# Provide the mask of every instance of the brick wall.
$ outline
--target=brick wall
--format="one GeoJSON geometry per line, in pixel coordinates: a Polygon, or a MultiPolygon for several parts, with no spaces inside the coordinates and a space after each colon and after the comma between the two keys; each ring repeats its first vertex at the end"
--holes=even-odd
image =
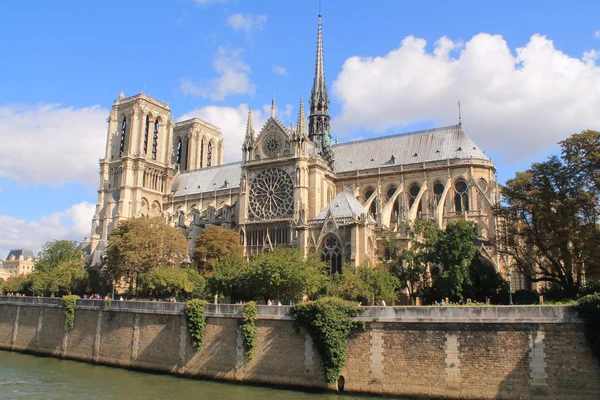
{"type": "MultiPolygon", "coordinates": [[[[583,324],[565,307],[485,309],[467,308],[367,308],[359,318],[367,322],[365,331],[352,333],[348,345],[348,359],[342,372],[346,391],[437,398],[495,399],[598,399],[600,391],[600,363],[592,356],[584,335],[583,324]]],[[[253,361],[245,359],[239,322],[241,306],[209,306],[204,346],[200,352],[191,347],[181,305],[131,303],[119,302],[110,310],[101,303],[82,302],[77,306],[74,330],[66,333],[64,329],[64,313],[58,299],[41,304],[0,298],[0,348],[46,354],[78,360],[212,378],[301,387],[324,387],[324,377],[320,358],[310,336],[293,322],[283,307],[259,307],[258,340],[253,361]]]]}

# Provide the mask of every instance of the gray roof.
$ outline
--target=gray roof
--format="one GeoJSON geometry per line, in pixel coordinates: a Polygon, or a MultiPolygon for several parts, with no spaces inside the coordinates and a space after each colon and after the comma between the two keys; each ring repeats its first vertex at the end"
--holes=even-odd
{"type": "Polygon", "coordinates": [[[172,192],[176,197],[193,194],[211,192],[219,189],[232,188],[238,188],[240,183],[241,171],[241,162],[236,162],[213,167],[205,168],[181,173],[175,180],[172,186],[172,192]],[[230,186],[224,185],[227,180],[230,186]]]}
{"type": "Polygon", "coordinates": [[[367,215],[367,211],[361,204],[348,190],[344,189],[314,218],[314,220],[324,220],[327,216],[329,210],[331,210],[331,214],[335,219],[350,218],[358,217],[362,215],[367,215]]]}
{"type": "Polygon", "coordinates": [[[20,255],[21,256],[25,259],[29,257],[34,258],[34,255],[33,250],[29,249],[14,249],[12,250],[11,250],[6,258],[8,261],[13,255],[15,259],[19,259],[20,255]]]}
{"type": "Polygon", "coordinates": [[[338,144],[333,147],[336,172],[342,172],[389,166],[391,165],[410,164],[451,159],[475,159],[490,160],[461,129],[460,125],[449,126],[374,138],[338,144]],[[392,156],[396,157],[392,163],[392,156]]]}

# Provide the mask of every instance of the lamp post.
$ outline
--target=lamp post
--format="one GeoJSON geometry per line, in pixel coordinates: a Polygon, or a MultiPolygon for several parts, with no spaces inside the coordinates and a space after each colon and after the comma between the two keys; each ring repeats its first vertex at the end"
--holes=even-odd
{"type": "Polygon", "coordinates": [[[511,277],[511,273],[509,269],[507,273],[507,274],[509,286],[509,305],[511,306],[513,305],[512,296],[512,292],[511,277]]]}

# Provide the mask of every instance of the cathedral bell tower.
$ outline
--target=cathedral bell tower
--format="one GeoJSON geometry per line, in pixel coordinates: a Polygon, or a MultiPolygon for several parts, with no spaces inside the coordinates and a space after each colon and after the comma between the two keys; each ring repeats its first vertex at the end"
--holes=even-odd
{"type": "Polygon", "coordinates": [[[318,26],[317,49],[314,82],[311,93],[310,104],[309,127],[308,136],[315,146],[316,153],[321,155],[328,165],[330,169],[333,169],[334,157],[331,146],[329,102],[325,80],[323,54],[323,47],[321,13],[318,16],[318,26]]]}

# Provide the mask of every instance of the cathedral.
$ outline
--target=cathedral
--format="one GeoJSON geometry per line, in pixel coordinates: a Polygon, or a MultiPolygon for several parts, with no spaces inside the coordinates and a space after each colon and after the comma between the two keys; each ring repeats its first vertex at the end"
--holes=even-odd
{"type": "Polygon", "coordinates": [[[344,264],[372,264],[385,257],[381,238],[386,231],[400,240],[406,240],[405,226],[419,219],[432,220],[442,228],[451,221],[463,219],[475,222],[478,227],[478,246],[483,256],[494,265],[499,266],[499,257],[490,243],[496,233],[497,222],[492,210],[499,196],[494,163],[463,131],[461,123],[455,125],[337,144],[332,143],[328,94],[324,71],[322,24],[319,16],[314,79],[306,117],[304,102],[300,99],[297,124],[287,128],[276,117],[273,103],[270,117],[260,130],[255,130],[250,110],[241,151],[241,162],[223,164],[224,143],[219,127],[197,118],[175,123],[168,105],[144,94],[126,97],[122,93],[114,103],[108,121],[108,134],[105,157],[100,160],[100,183],[90,239],[86,243],[94,264],[98,264],[106,248],[108,235],[121,221],[137,217],[161,217],[188,237],[191,255],[195,241],[205,226],[216,225],[237,231],[246,256],[279,247],[297,247],[305,254],[316,253],[329,265],[332,273],[340,270],[344,264]]]}

